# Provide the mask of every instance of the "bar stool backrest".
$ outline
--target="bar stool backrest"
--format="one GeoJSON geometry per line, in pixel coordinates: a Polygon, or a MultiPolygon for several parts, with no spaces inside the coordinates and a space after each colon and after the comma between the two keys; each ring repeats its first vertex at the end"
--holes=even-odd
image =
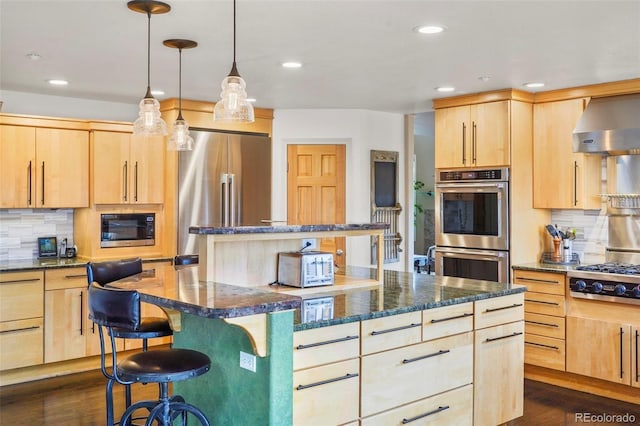
{"type": "Polygon", "coordinates": [[[141,319],[140,310],[140,296],[138,292],[134,290],[126,290],[105,288],[95,283],[89,287],[88,299],[89,309],[89,317],[94,323],[108,328],[115,327],[122,328],[134,331],[139,328],[141,319]]]}
{"type": "Polygon", "coordinates": [[[90,286],[94,281],[103,286],[111,282],[142,272],[142,260],[138,256],[138,258],[99,262],[91,262],[87,263],[87,271],[88,285],[90,286]]]}

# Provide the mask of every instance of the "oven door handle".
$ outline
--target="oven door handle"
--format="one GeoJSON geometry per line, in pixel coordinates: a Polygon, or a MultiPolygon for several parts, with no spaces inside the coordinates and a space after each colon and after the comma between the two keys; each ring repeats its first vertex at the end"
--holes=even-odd
{"type": "Polygon", "coordinates": [[[467,252],[448,251],[438,251],[436,248],[436,252],[441,254],[443,258],[444,257],[451,257],[468,259],[475,260],[488,260],[503,259],[506,257],[504,253],[500,252],[475,252],[471,253],[467,252]]]}
{"type": "Polygon", "coordinates": [[[471,188],[475,189],[482,188],[492,189],[497,188],[502,189],[506,189],[507,182],[483,183],[461,182],[455,183],[437,183],[435,186],[436,189],[454,189],[458,191],[463,190],[466,188],[471,188]]]}

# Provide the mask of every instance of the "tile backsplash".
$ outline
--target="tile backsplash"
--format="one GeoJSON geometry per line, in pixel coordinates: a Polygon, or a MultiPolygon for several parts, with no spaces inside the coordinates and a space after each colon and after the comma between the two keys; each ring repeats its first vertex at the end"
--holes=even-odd
{"type": "Polygon", "coordinates": [[[38,255],[37,242],[38,237],[56,236],[59,244],[66,237],[69,246],[73,246],[73,209],[0,209],[0,262],[35,259],[38,255]]]}

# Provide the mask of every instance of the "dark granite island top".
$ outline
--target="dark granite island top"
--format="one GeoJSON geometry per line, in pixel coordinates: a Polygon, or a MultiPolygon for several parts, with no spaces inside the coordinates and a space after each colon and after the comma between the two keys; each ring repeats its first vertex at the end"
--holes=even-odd
{"type": "Polygon", "coordinates": [[[285,225],[251,226],[222,227],[220,226],[193,226],[189,228],[189,233],[193,234],[216,235],[231,235],[254,234],[281,234],[292,233],[329,232],[334,231],[338,232],[351,231],[359,231],[382,230],[389,228],[389,225],[385,223],[361,223],[359,224],[324,224],[302,225],[285,225]]]}

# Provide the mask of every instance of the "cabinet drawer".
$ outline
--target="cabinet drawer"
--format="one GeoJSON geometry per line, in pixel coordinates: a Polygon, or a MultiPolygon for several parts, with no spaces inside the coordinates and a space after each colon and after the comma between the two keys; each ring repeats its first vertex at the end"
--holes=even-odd
{"type": "Polygon", "coordinates": [[[297,370],[348,359],[358,357],[360,352],[360,345],[359,322],[355,322],[345,324],[295,332],[293,338],[294,345],[293,358],[293,369],[297,370]]]}
{"type": "Polygon", "coordinates": [[[87,275],[85,267],[77,267],[73,268],[67,268],[53,269],[45,271],[45,290],[55,290],[73,288],[84,288],[88,287],[87,275]]]}
{"type": "Polygon", "coordinates": [[[542,272],[519,270],[514,270],[514,283],[516,284],[525,285],[529,291],[543,293],[563,295],[565,294],[565,275],[563,274],[548,272],[542,272]]]}
{"type": "Polygon", "coordinates": [[[472,383],[473,379],[473,331],[453,336],[362,357],[361,364],[361,416],[365,417],[404,404],[422,399],[448,390],[472,383]]]}
{"type": "Polygon", "coordinates": [[[417,343],[421,342],[421,332],[422,318],[420,310],[403,314],[390,316],[362,321],[361,325],[362,345],[362,353],[363,355],[417,343]]]}
{"type": "Polygon", "coordinates": [[[293,377],[293,425],[335,425],[357,420],[359,416],[358,408],[359,392],[359,359],[354,359],[294,372],[293,377]]]}
{"type": "Polygon", "coordinates": [[[463,387],[430,397],[362,420],[361,426],[398,426],[415,422],[421,425],[453,425],[460,426],[473,424],[473,385],[468,385],[463,387]]]}
{"type": "Polygon", "coordinates": [[[525,312],[525,332],[531,334],[561,339],[565,338],[565,317],[559,317],[525,312]]]}
{"type": "Polygon", "coordinates": [[[42,364],[43,362],[43,317],[6,322],[0,323],[0,370],[4,370],[42,364]]]}
{"type": "Polygon", "coordinates": [[[475,328],[480,329],[506,323],[523,320],[524,316],[524,293],[518,293],[501,297],[480,300],[475,302],[475,328]]]}
{"type": "Polygon", "coordinates": [[[525,294],[525,311],[527,312],[534,313],[557,316],[566,316],[565,301],[564,296],[560,295],[555,295],[531,292],[527,291],[525,294]]]}
{"type": "Polygon", "coordinates": [[[32,272],[6,273],[0,274],[0,322],[31,318],[43,317],[44,294],[43,289],[43,273],[39,271],[32,272]]]}
{"type": "Polygon", "coordinates": [[[474,311],[472,302],[432,309],[424,310],[422,314],[423,318],[423,322],[422,339],[425,341],[440,338],[473,330],[473,315],[474,311]]]}
{"type": "Polygon", "coordinates": [[[563,371],[565,371],[565,355],[566,351],[565,340],[535,335],[527,333],[525,335],[525,363],[563,371]]]}

